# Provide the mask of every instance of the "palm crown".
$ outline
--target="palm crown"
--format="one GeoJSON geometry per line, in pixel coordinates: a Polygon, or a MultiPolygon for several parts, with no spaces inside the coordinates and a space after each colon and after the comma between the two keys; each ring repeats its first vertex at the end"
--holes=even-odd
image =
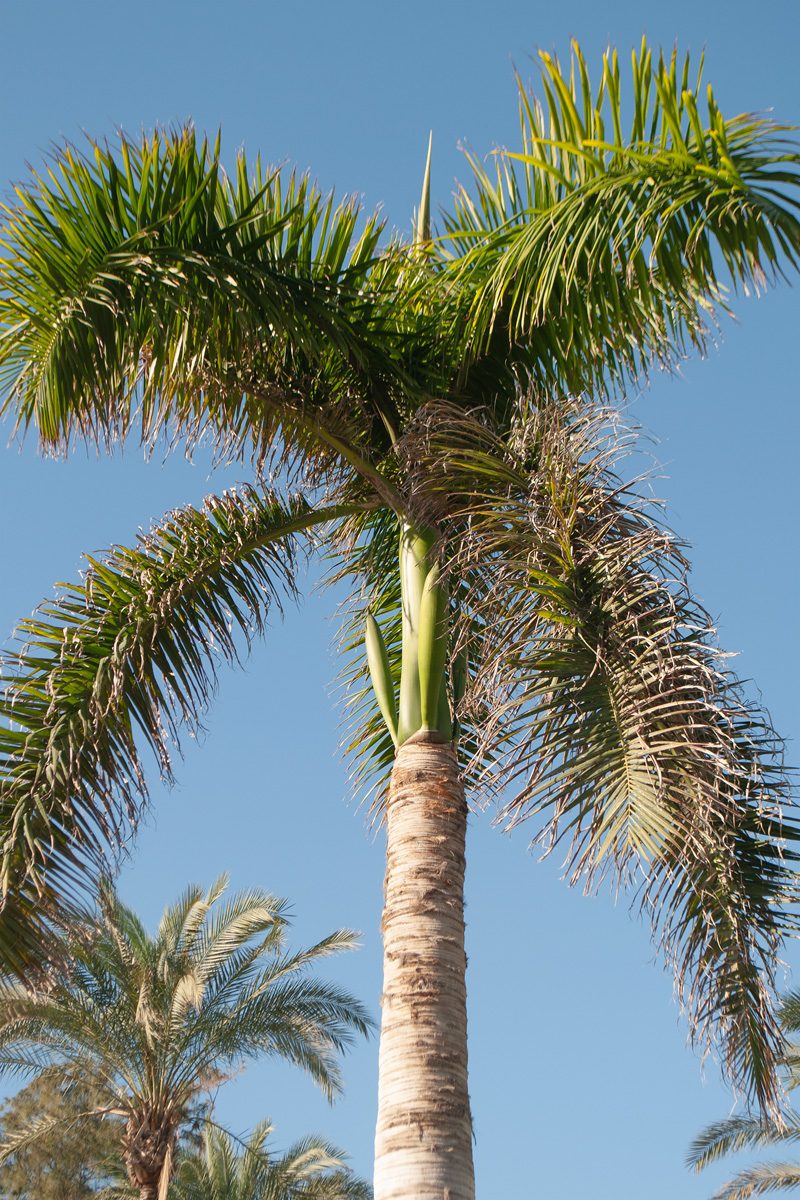
{"type": "MultiPolygon", "coordinates": [[[[307,975],[309,969],[322,958],[353,946],[353,935],[341,929],[310,948],[291,953],[285,949],[286,902],[259,890],[242,892],[223,902],[226,880],[223,875],[205,894],[198,886],[189,887],[177,903],[166,908],[155,937],[147,933],[138,917],[107,888],[102,893],[99,916],[72,930],[69,971],[54,973],[39,990],[10,990],[0,1001],[0,1072],[45,1075],[65,1084],[78,1079],[98,1096],[98,1108],[69,1118],[75,1126],[111,1114],[126,1121],[122,1150],[131,1181],[141,1186],[172,1175],[179,1134],[204,1091],[248,1060],[275,1055],[304,1068],[331,1099],[340,1089],[338,1058],[357,1033],[367,1033],[372,1023],[363,1008],[346,992],[307,975]]],[[[8,1158],[31,1140],[43,1137],[61,1118],[45,1118],[6,1140],[0,1158],[8,1158]]]]}
{"type": "Polygon", "coordinates": [[[355,207],[323,200],[308,184],[238,162],[234,178],[225,177],[214,149],[185,131],[81,157],[68,148],[57,155],[50,179],[35,180],[8,215],[0,355],[7,407],[51,449],[80,437],[112,443],[127,436],[215,437],[222,451],[251,458],[259,475],[281,466],[289,494],[258,485],[170,516],[137,546],[89,563],[86,581],[22,626],[23,656],[9,668],[4,743],[6,924],[24,930],[35,896],[51,893],[102,846],[126,804],[133,816],[146,786],[135,739],[139,730],[168,772],[168,735],[195,719],[213,681],[212,643],[235,658],[229,618],[246,637],[293,587],[297,546],[333,553],[332,575],[354,581],[352,620],[345,633],[358,773],[383,787],[403,728],[457,732],[468,781],[521,782],[506,811],[513,821],[538,814],[544,838],[573,837],[573,874],[592,880],[609,868],[637,884],[700,1030],[722,1029],[732,1073],[769,1100],[780,1033],[770,1015],[768,984],[779,939],[793,926],[795,825],[790,817],[779,743],[765,717],[744,702],[714,646],[712,623],[688,592],[682,547],[615,474],[607,414],[587,407],[699,345],[724,298],[719,263],[738,285],[755,286],[798,261],[800,157],[781,129],[758,117],[722,118],[709,90],[705,124],[700,116],[700,80],[644,47],[633,58],[633,126],[625,139],[617,57],[609,53],[596,93],[577,47],[569,75],[543,54],[544,108],[521,90],[522,150],[498,155],[495,175],[472,159],[474,191],[460,191],[441,237],[432,237],[425,190],[413,245],[383,244],[374,218],[357,234],[355,207]],[[365,685],[364,623],[372,630],[375,696],[365,685]],[[415,560],[404,584],[397,564],[398,523],[403,561],[415,560]]]}
{"type": "Polygon", "coordinates": [[[283,1155],[272,1152],[267,1143],[274,1129],[267,1121],[259,1123],[243,1147],[237,1147],[229,1135],[218,1129],[208,1129],[204,1155],[188,1158],[181,1164],[174,1183],[175,1200],[371,1200],[371,1188],[346,1168],[342,1152],[322,1139],[312,1136],[295,1143],[283,1155]]]}

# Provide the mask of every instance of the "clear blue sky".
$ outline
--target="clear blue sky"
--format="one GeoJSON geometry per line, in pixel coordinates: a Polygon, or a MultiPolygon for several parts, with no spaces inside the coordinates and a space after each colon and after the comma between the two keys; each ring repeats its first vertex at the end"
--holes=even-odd
{"type": "MultiPolygon", "coordinates": [[[[240,145],[272,162],[295,162],[327,187],[362,194],[367,208],[382,204],[391,225],[407,230],[419,192],[429,129],[434,129],[434,199],[447,206],[455,176],[467,177],[456,146],[465,139],[481,154],[516,138],[516,104],[511,59],[525,76],[536,74],[529,57],[538,45],[568,55],[570,36],[577,37],[591,66],[611,40],[626,63],[645,26],[652,42],[706,53],[706,72],[725,114],[773,108],[777,120],[800,122],[798,0],[679,0],[675,3],[570,0],[554,5],[466,0],[291,0],[110,3],[73,0],[2,6],[0,182],[20,180],[54,141],[193,120],[198,129],[221,133],[227,162],[240,145]]],[[[525,827],[507,839],[483,812],[472,819],[467,883],[471,1074],[479,1196],[670,1200],[708,1196],[726,1169],[694,1179],[681,1166],[687,1143],[703,1124],[727,1113],[732,1102],[711,1059],[701,1068],[643,926],[607,894],[591,900],[566,889],[555,861],[540,863],[528,853],[525,827]]],[[[154,811],[121,876],[122,893],[151,922],[191,878],[205,882],[229,868],[236,887],[256,883],[292,898],[299,938],[311,940],[342,924],[363,931],[363,949],[336,967],[337,973],[378,1015],[382,840],[347,803],[329,686],[336,670],[329,655],[331,597],[312,596],[257,648],[243,672],[223,671],[202,747],[188,743],[178,788],[168,795],[153,778],[154,811]]],[[[798,291],[785,285],[761,299],[738,298],[739,325],[727,324],[708,361],[688,360],[680,380],[657,379],[631,409],[657,437],[671,524],[694,545],[694,587],[719,622],[723,647],[739,652],[739,674],[755,680],[779,730],[795,740],[799,724],[797,620],[798,291]]],[[[244,471],[208,476],[207,462],[145,462],[132,450],[121,460],[41,461],[33,444],[2,450],[1,623],[3,634],[80,567],[80,553],[127,541],[166,510],[223,487],[244,471]]],[[[369,1174],[377,1060],[375,1042],[348,1059],[346,1097],[330,1111],[304,1079],[270,1065],[248,1071],[219,1094],[218,1114],[239,1131],[271,1113],[283,1142],[314,1129],[346,1146],[357,1169],[369,1174]]]]}

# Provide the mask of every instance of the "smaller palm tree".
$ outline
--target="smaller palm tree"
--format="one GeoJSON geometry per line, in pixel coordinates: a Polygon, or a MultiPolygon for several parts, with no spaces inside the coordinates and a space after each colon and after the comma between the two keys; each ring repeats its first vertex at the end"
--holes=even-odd
{"type": "Polygon", "coordinates": [[[289,954],[285,947],[287,902],[257,889],[239,893],[221,905],[228,878],[224,875],[206,892],[192,884],[174,906],[167,907],[154,938],[107,884],[102,891],[97,915],[86,914],[70,935],[69,964],[32,992],[12,988],[0,995],[0,1073],[48,1077],[66,1086],[79,1079],[97,1092],[98,1103],[83,1113],[42,1118],[5,1140],[0,1149],[1,1163],[68,1120],[78,1137],[81,1124],[111,1117],[121,1119],[120,1150],[130,1181],[138,1187],[141,1200],[163,1200],[174,1172],[180,1133],[196,1117],[198,1098],[249,1060],[276,1055],[305,1069],[331,1101],[341,1089],[339,1057],[358,1033],[367,1035],[372,1023],[362,1006],[349,994],[308,974],[319,959],[354,946],[354,934],[341,929],[308,949],[289,954]]]}
{"type": "MultiPolygon", "coordinates": [[[[795,1145],[800,1142],[800,1114],[790,1110],[777,1118],[764,1114],[760,1115],[740,1114],[710,1125],[692,1142],[687,1159],[688,1165],[698,1171],[728,1154],[747,1149],[795,1145]]],[[[769,1192],[800,1187],[800,1162],[768,1161],[745,1169],[724,1184],[711,1200],[743,1200],[769,1192]]],[[[800,1030],[800,990],[787,994],[779,1013],[780,1024],[786,1034],[797,1034],[800,1030]]],[[[800,1086],[800,1041],[788,1041],[784,1064],[784,1086],[787,1093],[800,1086]]]]}
{"type": "Polygon", "coordinates": [[[206,1128],[205,1154],[184,1157],[179,1165],[170,1194],[174,1200],[372,1200],[372,1190],[367,1182],[355,1176],[346,1166],[342,1151],[315,1135],[293,1144],[285,1154],[275,1154],[266,1145],[274,1128],[268,1120],[259,1124],[246,1144],[238,1147],[230,1135],[215,1127],[206,1128]]]}

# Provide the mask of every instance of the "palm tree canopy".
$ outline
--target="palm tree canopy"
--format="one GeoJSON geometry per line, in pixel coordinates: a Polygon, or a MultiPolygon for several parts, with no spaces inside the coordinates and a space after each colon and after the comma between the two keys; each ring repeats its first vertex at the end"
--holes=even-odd
{"type": "Polygon", "coordinates": [[[269,1120],[258,1124],[246,1143],[238,1147],[231,1136],[218,1128],[207,1128],[204,1154],[185,1158],[178,1168],[173,1186],[175,1200],[371,1200],[372,1191],[368,1184],[348,1171],[342,1151],[319,1137],[310,1136],[294,1144],[283,1154],[274,1153],[267,1144],[275,1130],[269,1120]]]}
{"type": "Polygon", "coordinates": [[[296,544],[335,552],[332,573],[356,579],[352,621],[346,633],[357,770],[381,783],[394,752],[366,679],[361,638],[367,609],[380,619],[396,680],[400,624],[396,518],[433,528],[450,592],[451,676],[466,652],[468,687],[455,715],[468,777],[496,787],[519,780],[508,818],[539,817],[544,839],[572,838],[574,874],[591,882],[609,868],[637,886],[700,1032],[722,1031],[732,1073],[769,1099],[778,1033],[766,989],[780,937],[793,927],[795,827],[777,739],[766,718],[743,701],[714,644],[712,623],[688,593],[682,547],[615,474],[606,415],[586,406],[699,345],[724,298],[719,262],[738,286],[756,286],[798,262],[800,155],[783,130],[758,117],[722,118],[709,91],[706,124],[700,118],[700,81],[644,48],[633,58],[632,135],[623,137],[617,56],[606,55],[600,88],[594,91],[577,47],[569,75],[543,55],[544,108],[521,91],[522,151],[499,154],[494,177],[472,158],[474,189],[460,191],[441,237],[429,237],[423,202],[415,243],[382,247],[374,218],[359,233],[355,205],[334,206],[306,183],[239,162],[229,180],[214,149],[186,131],[80,154],[67,147],[7,212],[0,294],[0,370],[5,406],[51,450],[71,441],[214,435],[226,451],[288,467],[296,497],[249,491],[167,519],[136,547],[91,563],[87,580],[22,629],[23,655],[9,664],[0,763],[6,834],[2,852],[7,927],[22,931],[38,895],[57,897],[70,877],[137,808],[144,784],[133,731],[141,730],[167,772],[165,728],[193,720],[214,682],[209,634],[235,657],[224,611],[245,635],[263,621],[269,600],[292,591],[296,544]]]}
{"type": "MultiPolygon", "coordinates": [[[[108,1113],[135,1122],[157,1119],[177,1132],[188,1120],[200,1094],[248,1060],[277,1055],[303,1068],[331,1100],[341,1089],[338,1059],[358,1034],[367,1034],[373,1025],[363,1007],[345,991],[309,975],[309,970],[323,958],[354,946],[354,934],[340,929],[310,948],[293,952],[286,949],[287,902],[255,888],[224,900],[225,875],[206,892],[193,884],[165,911],[155,936],[148,933],[137,916],[107,886],[102,893],[98,915],[73,928],[68,972],[55,972],[40,990],[7,989],[0,999],[0,1071],[7,1075],[44,1077],[65,1084],[78,1079],[100,1098],[97,1108],[68,1118],[74,1127],[108,1113]]],[[[43,1119],[7,1138],[0,1152],[0,1162],[56,1127],[59,1116],[43,1119]]]]}
{"type": "Polygon", "coordinates": [[[621,131],[622,94],[616,52],[606,55],[596,93],[577,44],[568,77],[548,54],[541,55],[545,107],[520,86],[522,153],[499,153],[494,178],[470,155],[475,194],[461,189],[441,237],[419,245],[380,247],[381,224],[373,215],[360,231],[355,201],[336,206],[305,181],[238,160],[234,179],[224,173],[215,147],[185,130],[111,148],[93,144],[85,157],[67,145],[7,210],[0,282],[0,376],[6,401],[24,427],[35,423],[43,446],[65,446],[73,436],[115,438],[133,428],[149,437],[174,424],[195,437],[211,428],[257,454],[271,445],[282,422],[295,417],[319,453],[329,424],[357,431],[369,452],[390,447],[392,435],[423,393],[451,388],[481,402],[504,389],[512,397],[519,370],[552,393],[606,394],[681,356],[687,343],[703,346],[705,323],[725,298],[714,257],[719,253],[734,283],[756,287],[798,261],[800,157],[786,130],[761,117],[723,118],[708,89],[706,125],[700,115],[702,61],[694,83],[688,61],[654,61],[646,43],[633,58],[633,120],[629,139],[621,131]],[[463,377],[467,366],[477,374],[472,386],[463,377]]]}

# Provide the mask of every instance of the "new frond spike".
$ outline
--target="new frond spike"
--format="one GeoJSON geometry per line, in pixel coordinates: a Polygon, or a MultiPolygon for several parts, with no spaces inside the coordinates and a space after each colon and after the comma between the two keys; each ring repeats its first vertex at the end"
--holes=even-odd
{"type": "Polygon", "coordinates": [[[379,626],[373,614],[369,613],[366,621],[365,644],[370,676],[380,710],[396,747],[398,743],[397,711],[395,701],[394,686],[388,652],[379,626]]]}
{"type": "Polygon", "coordinates": [[[415,215],[414,228],[414,241],[418,251],[422,251],[430,245],[431,239],[430,194],[430,185],[432,150],[432,130],[429,139],[429,143],[419,208],[415,215]]]}

